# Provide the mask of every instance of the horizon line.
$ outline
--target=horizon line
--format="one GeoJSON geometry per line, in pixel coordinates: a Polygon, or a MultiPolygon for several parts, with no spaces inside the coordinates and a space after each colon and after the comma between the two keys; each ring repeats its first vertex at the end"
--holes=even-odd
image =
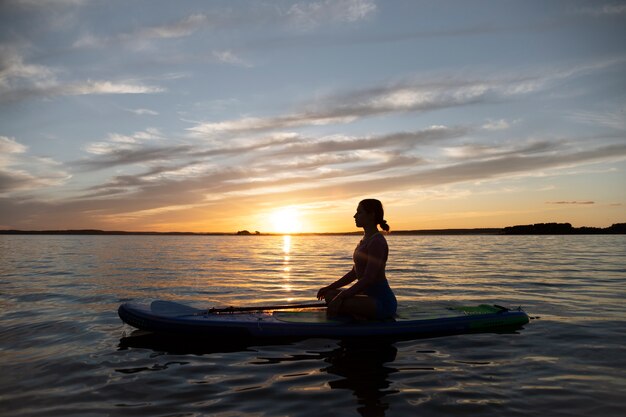
{"type": "MultiPolygon", "coordinates": [[[[136,231],[114,230],[90,229],[54,229],[32,230],[10,229],[0,229],[0,234],[76,234],[95,235],[99,234],[120,235],[189,235],[244,236],[275,236],[338,235],[358,235],[364,233],[361,231],[314,232],[265,232],[242,230],[235,232],[201,232],[179,231],[136,231]]],[[[507,229],[538,226],[545,225],[556,225],[568,227],[573,231],[587,230],[592,231],[599,231],[608,230],[619,225],[626,225],[626,222],[622,223],[615,223],[610,226],[604,227],[593,227],[587,226],[575,227],[568,223],[546,222],[548,223],[539,223],[498,227],[458,228],[420,229],[396,230],[380,233],[389,234],[495,234],[501,234],[507,229]]]]}

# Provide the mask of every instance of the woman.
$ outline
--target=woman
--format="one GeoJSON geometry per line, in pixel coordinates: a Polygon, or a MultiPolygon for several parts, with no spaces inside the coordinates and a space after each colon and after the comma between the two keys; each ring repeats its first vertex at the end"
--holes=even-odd
{"type": "Polygon", "coordinates": [[[330,318],[339,315],[350,315],[357,319],[387,319],[395,317],[397,302],[385,276],[385,267],[388,256],[388,246],[385,238],[378,229],[379,224],[383,230],[388,231],[389,227],[384,218],[384,211],[381,201],[374,199],[366,199],[359,203],[354,219],[357,227],[362,227],[364,231],[364,236],[355,249],[353,257],[354,265],[352,269],[340,279],[333,283],[320,289],[317,294],[318,299],[325,299],[327,305],[327,313],[330,318]],[[355,284],[345,290],[338,290],[356,280],[355,284]]]}

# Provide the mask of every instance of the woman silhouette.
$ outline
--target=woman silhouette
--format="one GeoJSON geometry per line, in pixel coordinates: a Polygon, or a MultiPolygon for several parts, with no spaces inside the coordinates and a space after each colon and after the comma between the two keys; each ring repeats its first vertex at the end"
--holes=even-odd
{"type": "Polygon", "coordinates": [[[388,231],[389,227],[384,218],[384,211],[381,201],[374,199],[365,199],[359,203],[354,218],[357,227],[362,227],[364,231],[364,236],[355,249],[353,256],[354,264],[351,270],[341,278],[333,283],[320,289],[317,294],[317,299],[325,299],[327,306],[327,313],[330,318],[339,315],[349,315],[357,319],[388,319],[394,317],[397,309],[397,300],[386,279],[385,268],[388,256],[388,246],[385,238],[378,229],[379,224],[383,230],[388,231]],[[357,280],[350,288],[339,290],[343,287],[357,280]]]}

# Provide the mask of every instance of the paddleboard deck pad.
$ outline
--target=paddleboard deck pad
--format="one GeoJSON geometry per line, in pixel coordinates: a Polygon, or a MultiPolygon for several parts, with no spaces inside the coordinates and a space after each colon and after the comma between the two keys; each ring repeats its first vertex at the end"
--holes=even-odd
{"type": "Polygon", "coordinates": [[[400,307],[396,319],[377,321],[358,321],[347,318],[328,319],[324,308],[315,310],[307,309],[299,310],[213,313],[187,305],[169,301],[158,300],[148,304],[124,303],[119,307],[118,314],[124,322],[138,329],[159,333],[174,334],[195,337],[245,337],[264,338],[287,337],[396,337],[437,335],[487,331],[521,326],[529,322],[529,316],[520,308],[514,310],[494,305],[462,306],[454,306],[439,304],[400,307]]]}

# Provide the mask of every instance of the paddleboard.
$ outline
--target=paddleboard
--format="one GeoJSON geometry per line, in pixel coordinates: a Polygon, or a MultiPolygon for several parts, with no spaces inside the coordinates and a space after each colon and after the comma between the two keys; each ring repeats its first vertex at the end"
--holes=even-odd
{"type": "Polygon", "coordinates": [[[475,306],[456,306],[437,304],[398,308],[398,315],[395,319],[376,321],[357,321],[347,318],[327,319],[325,309],[309,310],[212,313],[187,305],[170,301],[157,300],[149,304],[125,303],[119,307],[118,314],[125,323],[142,330],[159,333],[164,333],[198,337],[236,337],[247,338],[304,337],[361,337],[382,336],[395,337],[455,334],[479,331],[487,331],[521,326],[529,322],[529,317],[521,308],[510,309],[494,305],[483,304],[475,306]]]}

